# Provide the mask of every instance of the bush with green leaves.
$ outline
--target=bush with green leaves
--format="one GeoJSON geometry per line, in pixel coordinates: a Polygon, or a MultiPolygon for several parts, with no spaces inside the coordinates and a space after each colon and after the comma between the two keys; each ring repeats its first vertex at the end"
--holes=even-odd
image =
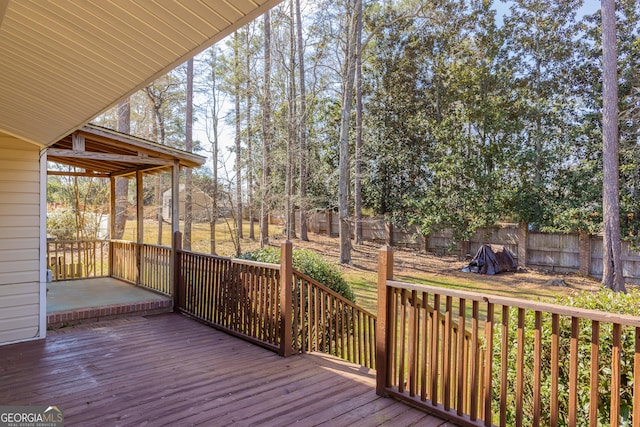
{"type": "Polygon", "coordinates": [[[47,214],[47,234],[55,240],[93,240],[98,238],[101,216],[90,212],[82,212],[77,214],[71,210],[58,210],[47,214]]]}
{"type": "MultiPolygon", "coordinates": [[[[635,289],[626,294],[603,289],[596,293],[582,292],[569,296],[559,298],[557,303],[562,305],[601,311],[609,313],[640,316],[640,291],[635,289]]],[[[579,324],[577,425],[589,425],[592,329],[592,320],[581,320],[579,324]]],[[[609,425],[611,389],[611,362],[613,335],[613,326],[609,323],[601,323],[599,338],[599,362],[598,401],[599,425],[609,425]]],[[[633,327],[622,327],[620,375],[620,425],[630,425],[630,417],[633,404],[633,359],[635,343],[635,332],[633,327]]],[[[559,425],[564,426],[568,425],[569,367],[570,360],[571,320],[568,316],[559,316],[559,364],[558,383],[559,425]]],[[[527,310],[525,320],[523,418],[524,425],[531,425],[533,418],[534,339],[535,323],[535,313],[527,310]]],[[[540,413],[542,425],[550,425],[551,379],[551,351],[552,315],[543,312],[541,321],[542,333],[541,408],[540,413]]],[[[515,425],[516,409],[515,401],[517,346],[517,308],[511,307],[509,317],[509,350],[507,420],[508,425],[515,425]]],[[[498,327],[495,343],[493,359],[494,384],[500,384],[501,342],[501,333],[498,327]]],[[[498,413],[500,399],[498,389],[493,392],[494,414],[498,413]]]]}
{"type": "MultiPolygon", "coordinates": [[[[355,302],[355,296],[350,286],[344,279],[340,271],[332,264],[316,252],[304,249],[294,250],[292,255],[293,261],[293,268],[317,281],[351,301],[355,302]]],[[[272,247],[268,247],[263,249],[247,252],[239,256],[240,259],[279,264],[280,262],[280,250],[272,247]]]]}

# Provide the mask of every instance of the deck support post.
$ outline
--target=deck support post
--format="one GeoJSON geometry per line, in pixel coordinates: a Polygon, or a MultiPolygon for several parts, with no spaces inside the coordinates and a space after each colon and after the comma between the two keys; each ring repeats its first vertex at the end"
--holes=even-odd
{"type": "Polygon", "coordinates": [[[114,272],[114,260],[113,245],[113,241],[115,237],[116,227],[116,218],[115,220],[116,212],[116,194],[115,196],[116,188],[116,178],[112,176],[110,179],[110,201],[109,224],[109,239],[108,266],[108,273],[109,277],[112,277],[114,272]]]}
{"type": "Polygon", "coordinates": [[[172,195],[171,218],[171,223],[172,231],[171,235],[172,239],[171,245],[172,247],[170,263],[170,276],[173,283],[171,287],[175,304],[177,296],[178,282],[176,278],[180,277],[180,273],[179,268],[177,268],[179,260],[177,251],[182,249],[182,235],[179,230],[179,206],[180,202],[179,181],[179,161],[176,159],[171,169],[171,183],[172,195]]]}
{"type": "Polygon", "coordinates": [[[280,345],[279,354],[284,357],[292,356],[292,315],[292,286],[293,278],[292,255],[292,241],[286,240],[281,246],[280,277],[280,345]]]}
{"type": "Polygon", "coordinates": [[[388,394],[386,390],[388,383],[388,362],[387,357],[389,345],[389,336],[387,328],[390,323],[388,305],[390,288],[387,287],[387,280],[393,280],[393,251],[392,247],[387,245],[382,247],[379,251],[378,256],[378,314],[376,324],[376,393],[381,396],[386,397],[388,394]]]}
{"type": "Polygon", "coordinates": [[[142,268],[142,252],[141,248],[144,241],[144,205],[143,182],[143,171],[136,171],[136,219],[137,223],[136,250],[136,257],[137,275],[136,284],[139,285],[142,283],[142,277],[143,273],[142,268]]]}
{"type": "Polygon", "coordinates": [[[182,233],[176,230],[173,234],[172,244],[171,269],[172,285],[173,311],[176,313],[184,302],[184,298],[182,295],[184,288],[182,281],[182,277],[180,253],[182,249],[182,233]]]}

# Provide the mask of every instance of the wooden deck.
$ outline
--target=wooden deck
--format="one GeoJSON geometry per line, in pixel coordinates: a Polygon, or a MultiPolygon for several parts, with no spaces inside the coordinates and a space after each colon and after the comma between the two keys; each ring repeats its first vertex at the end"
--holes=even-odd
{"type": "Polygon", "coordinates": [[[234,425],[285,426],[296,424],[302,426],[374,426],[381,425],[404,426],[446,426],[450,424],[392,399],[381,398],[375,394],[375,377],[372,371],[318,353],[282,358],[271,352],[218,331],[178,314],[163,314],[145,317],[136,317],[77,326],[50,332],[47,340],[0,347],[0,405],[56,405],[64,407],[65,426],[186,426],[195,425],[218,426],[234,425]]]}

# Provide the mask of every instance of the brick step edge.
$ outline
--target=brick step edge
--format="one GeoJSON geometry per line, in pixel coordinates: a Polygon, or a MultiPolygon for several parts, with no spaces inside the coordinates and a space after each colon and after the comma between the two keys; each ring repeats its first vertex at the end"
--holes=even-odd
{"type": "Polygon", "coordinates": [[[148,301],[122,304],[118,304],[96,307],[77,309],[68,311],[51,313],[47,313],[47,329],[58,329],[64,327],[86,322],[94,322],[108,320],[120,317],[139,315],[147,315],[163,313],[172,311],[172,300],[162,300],[160,301],[148,301]]]}

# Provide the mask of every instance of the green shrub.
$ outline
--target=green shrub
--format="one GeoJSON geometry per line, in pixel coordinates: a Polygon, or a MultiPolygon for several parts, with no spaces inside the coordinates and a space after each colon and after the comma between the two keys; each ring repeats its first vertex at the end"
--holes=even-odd
{"type": "MultiPolygon", "coordinates": [[[[557,303],[563,305],[620,314],[640,316],[640,291],[634,290],[626,294],[617,293],[604,289],[597,293],[584,292],[558,299],[557,303]]],[[[591,358],[592,322],[587,320],[581,320],[579,324],[578,367],[578,425],[588,425],[591,358]]],[[[599,397],[598,405],[600,425],[608,425],[610,416],[611,374],[612,324],[601,324],[599,339],[599,369],[600,375],[598,387],[599,397]]],[[[620,425],[630,425],[630,417],[633,404],[633,360],[635,341],[635,330],[630,327],[622,327],[621,391],[620,389],[621,415],[620,425]]],[[[564,426],[568,425],[569,366],[570,357],[571,323],[570,317],[560,316],[559,349],[558,397],[560,418],[559,425],[564,426]]],[[[541,408],[540,412],[542,425],[549,425],[551,393],[551,347],[552,319],[550,314],[544,313],[542,317],[542,337],[541,408]]],[[[525,320],[524,405],[524,425],[531,425],[533,416],[534,340],[535,316],[533,312],[527,311],[525,320]]],[[[507,420],[508,425],[515,425],[515,397],[517,346],[517,308],[511,308],[509,323],[509,350],[507,420]]],[[[494,384],[500,384],[500,376],[501,333],[498,327],[493,359],[494,384]]],[[[494,414],[499,409],[499,390],[494,390],[494,414]]]]}
{"type": "MultiPolygon", "coordinates": [[[[332,264],[317,253],[306,249],[293,250],[293,268],[326,286],[351,301],[355,302],[355,296],[350,286],[344,279],[340,271],[332,264]]],[[[262,262],[273,263],[280,264],[280,250],[272,247],[266,248],[244,253],[238,258],[262,262]]]]}

